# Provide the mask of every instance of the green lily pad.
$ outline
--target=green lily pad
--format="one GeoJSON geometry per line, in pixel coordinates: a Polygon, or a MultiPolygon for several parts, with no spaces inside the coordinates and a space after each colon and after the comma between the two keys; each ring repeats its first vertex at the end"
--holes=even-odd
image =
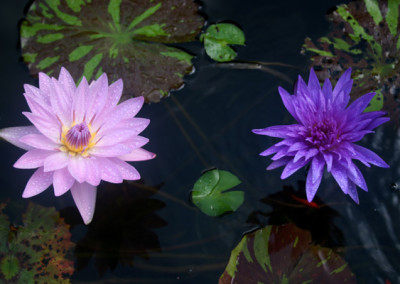
{"type": "Polygon", "coordinates": [[[292,224],[287,224],[280,226],[267,226],[252,233],[245,235],[237,246],[232,252],[227,266],[219,281],[220,284],[237,283],[255,284],[268,283],[356,283],[356,280],[344,259],[330,249],[311,244],[311,235],[308,231],[300,229],[292,224]]]}
{"type": "Polygon", "coordinates": [[[400,27],[399,23],[400,2],[396,0],[381,1],[375,0],[357,0],[337,6],[328,16],[329,21],[333,23],[331,32],[326,36],[319,38],[315,43],[311,38],[306,38],[302,49],[302,53],[310,52],[312,61],[311,65],[315,70],[318,77],[322,83],[327,77],[334,81],[338,80],[343,71],[351,67],[353,69],[352,78],[354,82],[351,94],[352,101],[369,92],[376,92],[377,94],[366,111],[383,110],[388,112],[391,119],[396,125],[400,127],[400,103],[398,99],[400,92],[400,27]]]}
{"type": "Polygon", "coordinates": [[[232,24],[226,23],[221,23],[219,24],[215,24],[208,27],[205,33],[200,36],[200,40],[204,42],[205,52],[214,60],[220,62],[224,62],[233,60],[237,55],[235,51],[228,44],[241,45],[245,45],[245,36],[242,30],[236,26],[232,24]]]}
{"type": "Polygon", "coordinates": [[[177,43],[193,41],[202,28],[204,20],[198,13],[198,5],[191,0],[114,0],[102,1],[80,0],[36,0],[30,7],[26,18],[21,24],[21,41],[23,57],[33,75],[44,72],[50,75],[58,73],[62,65],[77,79],[85,76],[88,81],[98,77],[101,73],[106,72],[112,82],[122,77],[124,83],[125,94],[132,96],[144,96],[147,101],[157,102],[171,90],[181,87],[183,83],[183,76],[192,71],[191,55],[178,48],[167,46],[163,43],[177,43]]]}
{"type": "Polygon", "coordinates": [[[227,171],[215,169],[205,173],[197,180],[191,193],[193,203],[204,213],[210,216],[219,216],[225,213],[237,210],[244,200],[244,191],[233,191],[225,192],[241,183],[241,182],[237,177],[227,171]]]}
{"type": "Polygon", "coordinates": [[[74,267],[73,262],[66,257],[71,254],[74,244],[71,240],[71,235],[69,231],[69,226],[64,223],[64,220],[59,217],[59,213],[53,208],[48,208],[30,203],[29,204],[22,219],[24,225],[15,227],[11,223],[8,218],[2,211],[5,207],[5,203],[0,205],[0,240],[1,244],[0,257],[0,284],[2,279],[6,279],[10,283],[55,283],[56,278],[58,283],[70,283],[69,278],[74,273],[74,267]]]}

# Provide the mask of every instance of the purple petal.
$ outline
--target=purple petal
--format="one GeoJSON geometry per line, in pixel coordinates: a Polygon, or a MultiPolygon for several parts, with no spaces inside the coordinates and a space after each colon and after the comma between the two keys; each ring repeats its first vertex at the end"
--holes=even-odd
{"type": "Polygon", "coordinates": [[[285,147],[281,147],[283,148],[277,152],[271,159],[271,160],[276,161],[274,160],[279,160],[281,158],[285,156],[293,156],[293,154],[291,155],[287,155],[288,151],[288,147],[286,145],[285,147]]]}
{"type": "Polygon", "coordinates": [[[76,156],[74,157],[70,157],[68,163],[68,169],[70,173],[79,183],[83,183],[85,180],[87,172],[87,168],[85,158],[84,158],[80,156],[76,156]]]}
{"type": "Polygon", "coordinates": [[[371,130],[390,120],[390,118],[388,117],[380,117],[382,118],[378,118],[372,121],[369,125],[365,127],[366,129],[371,130]]]}
{"type": "Polygon", "coordinates": [[[29,150],[34,148],[32,147],[19,141],[22,137],[31,134],[36,134],[40,133],[35,126],[23,126],[19,127],[13,127],[5,128],[0,130],[0,137],[7,141],[8,142],[16,146],[25,150],[29,150]]]}
{"type": "Polygon", "coordinates": [[[348,166],[348,178],[354,183],[365,191],[367,192],[368,190],[368,188],[364,178],[362,174],[358,168],[355,164],[351,162],[348,166]]]}
{"type": "Polygon", "coordinates": [[[350,196],[355,202],[355,203],[359,204],[359,200],[357,190],[355,184],[351,182],[349,182],[348,193],[350,196]]]}
{"type": "Polygon", "coordinates": [[[119,159],[126,161],[143,161],[152,159],[156,157],[156,154],[153,153],[148,151],[141,148],[139,148],[132,150],[130,153],[123,155],[118,156],[119,159]]]}
{"type": "Polygon", "coordinates": [[[272,170],[280,167],[285,165],[293,159],[292,157],[284,157],[280,159],[272,162],[267,168],[267,170],[272,170]]]}
{"type": "Polygon", "coordinates": [[[333,159],[333,155],[328,153],[323,153],[323,156],[325,160],[327,167],[327,172],[330,172],[332,165],[333,159]]]}
{"type": "Polygon", "coordinates": [[[117,166],[119,171],[121,174],[123,179],[128,180],[138,180],[140,179],[140,175],[138,171],[131,165],[117,158],[112,158],[112,162],[117,166]]]}
{"type": "Polygon", "coordinates": [[[291,137],[290,132],[297,132],[301,126],[297,124],[292,124],[294,125],[287,125],[273,126],[262,129],[253,129],[252,132],[256,134],[263,135],[272,136],[270,137],[286,138],[291,137]]]}
{"type": "Polygon", "coordinates": [[[305,149],[309,147],[306,143],[302,142],[297,142],[293,144],[289,147],[288,152],[297,151],[305,149]]]}
{"type": "Polygon", "coordinates": [[[308,203],[312,201],[316,193],[321,182],[323,176],[323,172],[325,163],[322,157],[318,156],[315,156],[311,162],[311,166],[308,173],[306,183],[306,189],[308,203]]]}
{"type": "Polygon", "coordinates": [[[370,102],[371,100],[375,95],[375,93],[370,93],[365,95],[355,100],[346,110],[346,112],[350,114],[351,117],[354,117],[362,113],[366,108],[370,102]]]}
{"type": "Polygon", "coordinates": [[[15,168],[26,169],[30,169],[35,168],[42,167],[45,159],[50,155],[52,154],[52,152],[43,150],[36,149],[32,149],[27,152],[22,156],[18,159],[14,165],[15,168]]]}
{"type": "Polygon", "coordinates": [[[347,171],[339,162],[334,160],[332,166],[331,173],[334,178],[344,193],[347,194],[349,189],[349,183],[347,175],[347,171]]]}
{"type": "Polygon", "coordinates": [[[72,177],[67,168],[63,168],[54,172],[53,179],[53,184],[54,192],[55,196],[60,196],[62,195],[70,189],[73,185],[75,181],[76,180],[72,177]]]}
{"type": "Polygon", "coordinates": [[[60,145],[55,143],[51,140],[42,134],[29,134],[22,137],[21,136],[20,142],[21,142],[28,145],[38,149],[54,151],[60,147],[60,145]]]}
{"type": "MultiPolygon", "coordinates": [[[[333,91],[333,96],[334,98],[343,90],[347,91],[349,83],[350,81],[350,86],[352,85],[351,74],[351,68],[350,68],[346,70],[339,79],[333,91]]],[[[349,89],[348,94],[350,91],[349,89]]]]}
{"type": "Polygon", "coordinates": [[[361,146],[354,144],[353,145],[354,149],[356,153],[352,158],[361,161],[361,162],[369,167],[369,163],[370,163],[377,166],[385,168],[389,168],[390,166],[380,158],[377,154],[370,150],[361,146]]]}
{"type": "Polygon", "coordinates": [[[114,145],[99,147],[96,146],[91,149],[90,150],[90,154],[99,157],[115,157],[127,154],[131,152],[131,148],[128,147],[122,144],[118,144],[114,145]]]}
{"type": "Polygon", "coordinates": [[[116,164],[111,161],[111,159],[104,158],[102,159],[98,159],[98,163],[101,175],[101,179],[112,183],[122,183],[123,180],[122,175],[119,169],[116,164]]]}
{"type": "Polygon", "coordinates": [[[48,156],[44,161],[44,171],[47,172],[59,170],[68,166],[69,160],[69,154],[64,152],[56,152],[51,155],[48,156]]]}
{"type": "Polygon", "coordinates": [[[36,195],[39,194],[45,190],[52,184],[53,178],[53,172],[45,172],[43,171],[43,167],[40,167],[40,168],[36,170],[29,180],[22,195],[23,198],[28,198],[36,195]]]}
{"type": "Polygon", "coordinates": [[[314,99],[318,99],[317,98],[319,95],[321,89],[319,81],[313,69],[311,68],[309,77],[308,86],[309,91],[311,92],[314,99]]]}
{"type": "Polygon", "coordinates": [[[85,224],[89,224],[92,220],[95,208],[97,189],[93,186],[87,183],[81,183],[75,182],[71,189],[71,193],[75,203],[82,217],[85,224]]]}
{"type": "Polygon", "coordinates": [[[322,92],[325,94],[327,99],[330,100],[328,99],[332,100],[333,96],[332,89],[332,85],[329,79],[330,78],[326,78],[323,85],[322,92]]]}
{"type": "Polygon", "coordinates": [[[292,102],[294,96],[290,95],[286,90],[281,87],[278,87],[278,90],[280,94],[282,100],[285,107],[294,118],[298,121],[297,115],[294,108],[293,104],[293,100],[292,102]]]}
{"type": "Polygon", "coordinates": [[[276,144],[272,146],[259,154],[261,156],[268,156],[277,152],[284,148],[287,148],[287,146],[277,145],[276,144]]]}
{"type": "Polygon", "coordinates": [[[306,165],[309,161],[307,160],[300,160],[296,162],[295,163],[292,159],[286,166],[283,171],[281,175],[281,179],[285,179],[294,173],[298,170],[306,165]]]}

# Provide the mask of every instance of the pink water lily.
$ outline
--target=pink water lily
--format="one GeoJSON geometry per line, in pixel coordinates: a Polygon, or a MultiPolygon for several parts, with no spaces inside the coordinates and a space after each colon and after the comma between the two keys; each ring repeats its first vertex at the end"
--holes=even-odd
{"type": "Polygon", "coordinates": [[[38,168],[29,180],[22,195],[25,198],[37,195],[53,185],[55,195],[60,196],[70,190],[75,203],[85,223],[89,224],[92,220],[95,207],[96,193],[96,188],[102,180],[113,183],[120,183],[124,180],[135,180],[140,179],[140,175],[136,169],[127,162],[153,159],[156,155],[141,148],[150,140],[139,135],[149,124],[149,119],[134,117],[142,107],[144,101],[143,97],[129,99],[119,104],[123,88],[123,83],[121,79],[108,86],[107,74],[102,75],[89,85],[84,76],[78,87],[69,73],[65,68],[61,68],[58,80],[50,77],[43,73],[39,73],[39,88],[29,85],[24,86],[25,91],[24,95],[31,110],[23,113],[33,125],[7,128],[0,130],[0,137],[21,148],[28,151],[18,159],[14,167],[24,169],[31,169],[38,168]]]}

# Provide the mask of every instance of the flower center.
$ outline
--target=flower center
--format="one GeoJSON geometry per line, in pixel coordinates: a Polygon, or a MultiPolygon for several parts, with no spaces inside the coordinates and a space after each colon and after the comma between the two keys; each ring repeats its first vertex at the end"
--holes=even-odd
{"type": "Polygon", "coordinates": [[[325,150],[340,142],[340,134],[337,128],[336,122],[329,120],[324,120],[324,121],[316,123],[310,127],[308,133],[306,140],[312,144],[317,148],[321,150],[325,150]]]}
{"type": "Polygon", "coordinates": [[[61,142],[64,145],[59,149],[62,151],[68,151],[71,155],[80,154],[84,156],[87,156],[86,150],[92,146],[91,143],[93,137],[91,133],[89,128],[85,122],[72,126],[69,130],[67,127],[63,127],[61,142]]]}

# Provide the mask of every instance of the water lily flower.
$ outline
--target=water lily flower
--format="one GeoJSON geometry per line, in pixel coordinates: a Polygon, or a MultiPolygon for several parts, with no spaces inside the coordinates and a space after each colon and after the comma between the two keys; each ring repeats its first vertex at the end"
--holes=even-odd
{"type": "Polygon", "coordinates": [[[283,138],[283,140],[259,154],[265,156],[276,154],[271,158],[273,162],[267,167],[268,171],[285,165],[280,179],[285,179],[304,166],[310,165],[306,181],[306,190],[308,202],[312,201],[321,182],[325,167],[332,175],[344,193],[349,195],[355,202],[359,203],[356,185],[367,192],[368,189],[366,183],[358,167],[353,163],[353,159],[358,160],[369,168],[371,164],[385,168],[390,167],[379,156],[370,150],[353,143],[362,139],[365,134],[373,133],[373,129],[389,120],[383,111],[363,112],[376,93],[371,93],[364,95],[348,106],[353,81],[351,79],[351,69],[347,70],[341,77],[333,90],[329,79],[325,80],[323,87],[321,87],[313,69],[311,69],[308,86],[299,75],[293,96],[279,86],[279,92],[286,108],[298,123],[290,125],[273,126],[263,129],[254,129],[253,133],[274,137],[283,138]]]}
{"type": "Polygon", "coordinates": [[[37,195],[53,184],[55,196],[60,196],[70,190],[74,201],[85,223],[90,223],[94,213],[97,188],[101,180],[113,183],[120,183],[124,180],[135,180],[140,179],[140,175],[136,169],[127,162],[153,159],[156,155],[141,148],[149,141],[147,138],[137,135],[149,125],[149,119],[134,117],[142,107],[144,101],[143,97],[129,99],[119,104],[123,88],[123,83],[121,79],[108,86],[107,74],[103,74],[89,85],[84,76],[78,87],[69,73],[65,68],[61,68],[59,79],[51,78],[43,73],[39,73],[39,88],[26,84],[24,94],[31,111],[22,113],[32,122],[33,126],[11,127],[0,130],[0,137],[27,151],[13,166],[17,168],[28,169],[38,168],[29,180],[22,195],[25,198],[37,195]]]}

